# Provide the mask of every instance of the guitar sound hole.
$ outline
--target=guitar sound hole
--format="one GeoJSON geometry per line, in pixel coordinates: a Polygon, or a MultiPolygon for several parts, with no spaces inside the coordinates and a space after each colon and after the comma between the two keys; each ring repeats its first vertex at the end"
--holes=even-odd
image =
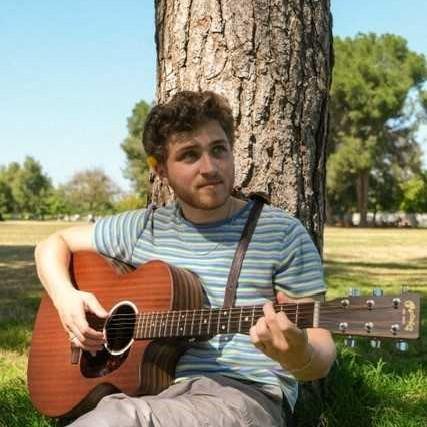
{"type": "Polygon", "coordinates": [[[106,345],[105,345],[108,352],[113,355],[119,355],[125,352],[132,345],[133,341],[137,310],[134,304],[126,301],[118,304],[111,310],[110,315],[105,325],[106,345]]]}

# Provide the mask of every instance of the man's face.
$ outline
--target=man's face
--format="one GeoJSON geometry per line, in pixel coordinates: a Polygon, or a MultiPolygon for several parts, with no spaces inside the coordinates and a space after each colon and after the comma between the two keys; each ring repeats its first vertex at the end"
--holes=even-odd
{"type": "Polygon", "coordinates": [[[207,210],[215,209],[224,205],[228,199],[233,188],[234,180],[234,160],[231,147],[225,132],[216,120],[210,120],[199,126],[194,131],[175,134],[168,139],[167,152],[167,159],[165,165],[160,165],[158,170],[161,175],[167,178],[176,195],[181,202],[192,208],[207,210]]]}

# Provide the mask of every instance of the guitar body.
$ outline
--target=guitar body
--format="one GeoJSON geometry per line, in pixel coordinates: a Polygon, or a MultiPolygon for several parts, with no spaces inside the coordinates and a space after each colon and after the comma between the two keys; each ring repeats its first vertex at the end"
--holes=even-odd
{"type": "MultiPolygon", "coordinates": [[[[43,414],[54,417],[70,416],[75,417],[93,408],[102,397],[113,392],[123,392],[131,396],[156,394],[168,386],[174,378],[175,364],[185,348],[185,342],[173,340],[135,340],[122,354],[112,355],[105,348],[93,358],[89,353],[72,346],[49,296],[45,294],[42,299],[36,319],[32,339],[28,367],[28,385],[31,399],[35,407],[43,414]]],[[[77,289],[94,293],[104,308],[108,311],[120,301],[129,301],[135,305],[139,313],[185,309],[196,309],[202,306],[202,289],[196,276],[188,271],[171,266],[161,261],[152,261],[127,274],[119,274],[108,261],[99,255],[88,252],[80,252],[73,255],[71,266],[71,276],[77,289]]]]}

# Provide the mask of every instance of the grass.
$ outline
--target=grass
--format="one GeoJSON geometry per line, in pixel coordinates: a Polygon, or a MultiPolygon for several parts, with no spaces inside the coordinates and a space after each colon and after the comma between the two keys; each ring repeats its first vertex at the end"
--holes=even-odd
{"type": "MultiPolygon", "coordinates": [[[[328,390],[322,402],[314,397],[316,388],[305,387],[298,408],[298,426],[313,426],[315,415],[320,416],[322,426],[339,427],[353,426],[368,427],[425,427],[427,423],[427,345],[421,341],[411,343],[409,351],[403,354],[397,351],[392,342],[384,342],[379,350],[372,350],[366,340],[360,340],[357,348],[351,349],[343,345],[342,339],[337,338],[339,353],[338,362],[324,384],[328,390]]],[[[36,275],[33,258],[34,245],[50,233],[69,224],[53,222],[0,222],[0,427],[43,426],[54,426],[55,422],[39,415],[33,410],[26,390],[25,377],[27,354],[30,341],[32,325],[42,289],[36,275]]],[[[422,336],[426,337],[427,327],[427,230],[393,229],[350,229],[328,228],[325,234],[325,256],[326,278],[329,286],[328,299],[344,295],[349,287],[358,287],[367,295],[373,287],[382,287],[386,294],[398,293],[402,285],[409,285],[411,289],[420,292],[424,295],[422,336]]]]}

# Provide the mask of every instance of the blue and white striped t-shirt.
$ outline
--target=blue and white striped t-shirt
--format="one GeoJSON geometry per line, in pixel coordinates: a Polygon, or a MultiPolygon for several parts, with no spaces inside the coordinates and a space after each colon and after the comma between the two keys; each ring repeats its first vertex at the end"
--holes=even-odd
{"type": "MultiPolygon", "coordinates": [[[[231,217],[214,223],[201,225],[191,223],[184,218],[178,205],[174,204],[156,209],[142,209],[102,218],[96,222],[93,239],[98,252],[123,261],[136,267],[150,260],[157,259],[194,272],[199,276],[211,307],[222,307],[224,299],[224,291],[235,250],[253,203],[249,202],[231,217]]],[[[309,235],[299,221],[275,207],[264,205],[261,215],[244,259],[236,295],[236,305],[261,305],[270,300],[275,300],[275,291],[281,290],[291,297],[303,297],[325,292],[323,272],[319,255],[309,235]]],[[[283,392],[293,407],[297,396],[297,382],[291,374],[283,370],[279,364],[266,356],[251,344],[249,336],[241,334],[216,335],[208,341],[194,342],[181,358],[176,368],[176,380],[193,376],[214,373],[253,382],[269,393],[279,395],[283,392]]]]}

